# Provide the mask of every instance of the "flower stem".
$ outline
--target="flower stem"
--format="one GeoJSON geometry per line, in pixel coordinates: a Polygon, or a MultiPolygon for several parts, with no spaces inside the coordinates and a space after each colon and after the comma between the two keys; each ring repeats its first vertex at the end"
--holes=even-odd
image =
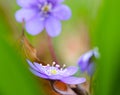
{"type": "Polygon", "coordinates": [[[75,85],[77,86],[71,89],[78,95],[88,95],[88,94],[84,89],[77,85],[75,85]]]}
{"type": "Polygon", "coordinates": [[[53,61],[57,62],[55,63],[58,64],[58,62],[54,49],[51,37],[47,34],[47,38],[49,50],[53,59],[53,61]]]}
{"type": "Polygon", "coordinates": [[[89,89],[90,95],[92,95],[92,83],[93,79],[92,81],[93,77],[91,75],[90,80],[89,89]]]}

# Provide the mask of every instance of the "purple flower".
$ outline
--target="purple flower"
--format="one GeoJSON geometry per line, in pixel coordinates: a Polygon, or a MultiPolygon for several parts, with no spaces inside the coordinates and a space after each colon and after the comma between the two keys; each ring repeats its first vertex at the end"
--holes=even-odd
{"type": "Polygon", "coordinates": [[[61,3],[65,0],[17,0],[18,5],[23,8],[21,8],[21,9],[17,11],[15,15],[16,19],[18,22],[22,22],[23,20],[24,19],[26,23],[25,26],[26,29],[28,33],[32,35],[36,35],[40,33],[45,28],[49,36],[54,37],[59,35],[61,31],[61,24],[60,20],[68,20],[71,16],[71,11],[68,6],[67,6],[61,3]]]}
{"type": "Polygon", "coordinates": [[[35,62],[33,63],[28,60],[27,61],[30,66],[30,69],[32,73],[39,77],[46,79],[55,80],[59,80],[65,83],[70,84],[79,84],[84,82],[87,80],[84,78],[80,78],[72,76],[73,75],[77,72],[78,68],[74,66],[69,66],[71,67],[65,68],[64,67],[62,68],[61,69],[59,65],[55,65],[55,63],[54,61],[52,66],[49,65],[49,64],[45,66],[44,66],[41,64],[39,64],[35,62]]]}
{"type": "Polygon", "coordinates": [[[95,68],[95,64],[93,58],[98,58],[99,57],[98,48],[94,48],[94,49],[89,51],[81,56],[78,61],[78,64],[82,73],[86,71],[90,76],[92,76],[94,72],[95,68]]]}

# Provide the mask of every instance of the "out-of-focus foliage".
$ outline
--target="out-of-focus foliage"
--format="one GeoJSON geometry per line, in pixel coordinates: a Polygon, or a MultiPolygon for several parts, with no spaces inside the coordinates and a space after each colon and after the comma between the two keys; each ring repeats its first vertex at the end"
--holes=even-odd
{"type": "Polygon", "coordinates": [[[24,59],[24,62],[22,58],[18,53],[16,48],[12,46],[14,42],[14,46],[19,44],[15,43],[18,41],[14,41],[13,35],[13,31],[8,22],[3,8],[1,6],[0,8],[0,95],[44,95],[43,91],[38,86],[34,79],[33,80],[32,76],[33,75],[28,72],[27,63],[26,65],[23,63],[26,63],[24,59]]]}
{"type": "Polygon", "coordinates": [[[98,69],[97,67],[98,72],[96,77],[95,90],[95,94],[93,95],[120,95],[120,88],[119,84],[120,76],[120,54],[119,56],[120,52],[120,11],[119,13],[120,8],[119,1],[117,0],[103,0],[103,5],[98,15],[96,22],[97,23],[96,28],[94,25],[93,30],[94,32],[92,34],[93,39],[93,44],[99,46],[100,51],[101,55],[101,57],[98,63],[98,69]]]}
{"type": "MultiPolygon", "coordinates": [[[[79,56],[81,54],[89,49],[91,43],[92,41],[92,47],[97,46],[99,47],[100,53],[100,59],[98,63],[97,61],[97,71],[95,77],[95,79],[93,83],[94,95],[120,95],[120,89],[119,85],[120,75],[119,76],[120,68],[120,61],[119,57],[120,51],[120,38],[119,40],[120,34],[120,11],[119,13],[120,7],[120,1],[118,0],[68,0],[64,1],[69,5],[72,10],[72,17],[69,21],[63,22],[62,23],[63,27],[61,35],[53,39],[55,48],[56,51],[58,56],[57,56],[60,62],[67,63],[67,65],[74,64],[79,56]],[[90,37],[89,39],[89,35],[90,33],[90,37]]],[[[17,54],[17,52],[13,46],[14,45],[16,45],[14,38],[14,37],[18,38],[20,36],[21,32],[21,25],[16,22],[15,21],[14,15],[15,11],[20,8],[16,5],[16,0],[1,0],[0,3],[0,95],[44,95],[43,91],[41,86],[36,85],[35,79],[31,77],[33,75],[28,72],[28,68],[26,66],[25,59],[23,62],[21,56],[17,54]]],[[[44,55],[45,52],[44,52],[47,46],[46,39],[45,41],[46,36],[44,36],[44,31],[43,33],[37,36],[32,36],[26,33],[27,38],[28,38],[33,45],[36,46],[39,51],[41,59],[43,59],[47,62],[51,61],[49,57],[48,59],[45,53],[44,55]]]]}

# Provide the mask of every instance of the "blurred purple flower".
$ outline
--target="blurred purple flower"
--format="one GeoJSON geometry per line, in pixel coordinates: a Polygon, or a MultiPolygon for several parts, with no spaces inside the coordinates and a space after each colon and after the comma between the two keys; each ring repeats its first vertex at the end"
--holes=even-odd
{"type": "Polygon", "coordinates": [[[54,61],[52,66],[49,65],[49,64],[45,66],[44,66],[41,64],[39,64],[35,62],[33,63],[28,60],[27,61],[30,66],[30,69],[32,73],[39,77],[51,80],[59,80],[65,83],[70,84],[79,84],[84,82],[87,80],[84,78],[80,78],[72,76],[73,75],[77,72],[78,68],[74,66],[71,66],[67,68],[64,68],[64,65],[61,69],[59,65],[55,65],[55,63],[54,61]]]}
{"type": "Polygon", "coordinates": [[[45,27],[46,29],[46,30],[49,36],[54,37],[59,35],[61,31],[61,24],[60,20],[68,20],[71,16],[71,11],[68,6],[67,6],[61,3],[65,0],[17,0],[17,4],[22,7],[21,9],[17,11],[15,15],[16,19],[18,22],[22,22],[24,18],[25,22],[26,22],[25,27],[28,33],[32,35],[36,35],[43,31],[45,27]]]}
{"type": "Polygon", "coordinates": [[[78,61],[78,64],[80,68],[80,70],[82,73],[86,71],[90,76],[92,76],[95,70],[95,64],[93,58],[98,58],[99,57],[98,48],[94,48],[94,49],[89,51],[81,56],[78,61]]]}

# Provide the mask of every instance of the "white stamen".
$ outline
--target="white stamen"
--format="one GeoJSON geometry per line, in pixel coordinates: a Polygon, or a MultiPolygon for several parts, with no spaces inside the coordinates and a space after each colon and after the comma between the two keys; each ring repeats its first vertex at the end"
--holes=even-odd
{"type": "Polygon", "coordinates": [[[53,62],[52,67],[57,63],[53,62]]]}
{"type": "Polygon", "coordinates": [[[50,66],[48,63],[47,66],[50,66]]]}
{"type": "Polygon", "coordinates": [[[62,70],[66,67],[66,66],[64,63],[62,68],[59,69],[62,70]]]}
{"type": "Polygon", "coordinates": [[[57,64],[54,66],[58,68],[61,66],[57,64]]]}
{"type": "Polygon", "coordinates": [[[66,66],[64,63],[62,68],[65,68],[66,66]]]}

